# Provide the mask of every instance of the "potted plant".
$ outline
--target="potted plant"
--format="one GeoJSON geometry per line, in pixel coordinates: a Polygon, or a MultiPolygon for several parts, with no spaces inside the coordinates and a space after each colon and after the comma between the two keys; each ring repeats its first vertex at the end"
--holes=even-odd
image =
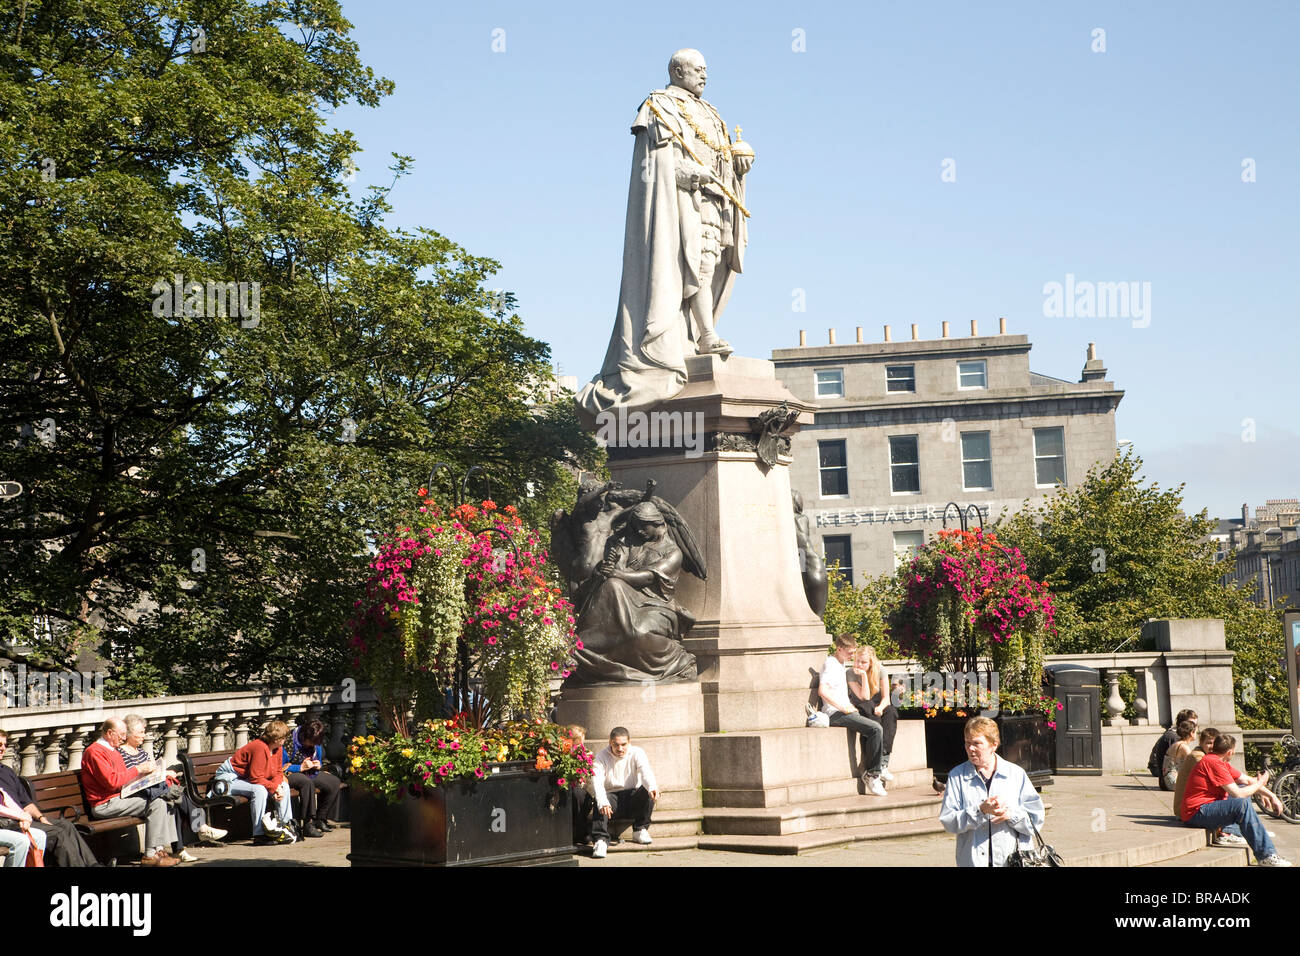
{"type": "Polygon", "coordinates": [[[943,530],[897,572],[900,597],[889,614],[888,632],[906,654],[918,659],[932,675],[942,674],[942,685],[933,678],[904,692],[899,716],[926,718],[927,756],[938,782],[944,780],[949,770],[966,759],[961,729],[967,719],[982,712],[998,721],[1002,741],[999,752],[1025,769],[1036,786],[1050,783],[1056,714],[1064,705],[1042,693],[1043,648],[1045,635],[1054,630],[1054,607],[1047,586],[1030,578],[1019,549],[1002,547],[994,532],[943,530]]]}
{"type": "Polygon", "coordinates": [[[492,501],[443,509],[420,490],[420,503],[410,519],[380,543],[364,598],[357,602],[351,628],[352,665],[374,689],[392,736],[356,736],[349,751],[350,778],[358,785],[352,811],[353,864],[448,865],[569,861],[572,849],[570,791],[590,774],[590,755],[544,718],[551,708],[551,681],[569,675],[577,642],[571,605],[549,579],[538,532],[525,527],[512,506],[499,510],[492,501]]]}

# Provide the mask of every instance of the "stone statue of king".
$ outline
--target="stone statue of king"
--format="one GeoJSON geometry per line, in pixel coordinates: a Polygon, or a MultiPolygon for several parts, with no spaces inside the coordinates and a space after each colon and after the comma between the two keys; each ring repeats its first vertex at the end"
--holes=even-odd
{"type": "Polygon", "coordinates": [[[670,86],[653,92],[643,101],[632,126],[635,142],[627,208],[620,299],[612,336],[600,373],[578,394],[577,403],[592,416],[615,407],[644,408],[673,397],[686,385],[686,357],[696,354],[731,354],[731,346],[717,335],[715,325],[729,298],[735,275],[740,273],[747,239],[744,179],[754,160],[753,150],[743,142],[733,142],[719,113],[701,97],[707,78],[706,62],[698,51],[684,48],[673,55],[669,64],[670,86]]]}

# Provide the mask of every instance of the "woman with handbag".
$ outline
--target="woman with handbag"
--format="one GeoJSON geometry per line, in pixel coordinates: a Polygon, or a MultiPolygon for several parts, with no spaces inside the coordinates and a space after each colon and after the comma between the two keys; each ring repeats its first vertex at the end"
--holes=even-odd
{"type": "Polygon", "coordinates": [[[32,826],[32,818],[8,792],[0,789],[0,845],[6,846],[9,851],[2,864],[7,867],[43,867],[46,842],[46,833],[32,826]]]}
{"type": "Polygon", "coordinates": [[[968,761],[949,771],[939,819],[946,831],[957,835],[956,861],[958,866],[1000,867],[1010,865],[1018,852],[1032,851],[1045,816],[1043,802],[1021,767],[997,755],[996,750],[1000,743],[999,729],[993,720],[976,716],[966,723],[964,731],[968,761]]]}
{"type": "MultiPolygon", "coordinates": [[[[139,794],[147,799],[161,799],[167,801],[174,820],[177,838],[172,845],[172,855],[183,862],[195,862],[199,859],[185,850],[182,825],[182,814],[188,817],[192,831],[202,843],[218,844],[227,831],[208,826],[204,811],[193,804],[188,795],[179,785],[174,772],[169,770],[167,781],[148,788],[139,794]]],[[[122,755],[125,766],[130,769],[153,758],[142,747],[147,730],[147,723],[143,717],[130,713],[122,719],[127,728],[124,743],[118,749],[122,755]]]]}

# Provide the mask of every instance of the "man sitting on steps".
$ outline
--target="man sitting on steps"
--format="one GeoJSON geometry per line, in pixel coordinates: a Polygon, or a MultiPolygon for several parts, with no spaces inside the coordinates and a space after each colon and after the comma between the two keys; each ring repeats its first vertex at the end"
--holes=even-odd
{"type": "Polygon", "coordinates": [[[629,731],[621,726],[611,730],[609,745],[594,757],[590,785],[596,808],[591,831],[595,844],[592,856],[598,859],[606,857],[609,840],[609,822],[618,812],[633,818],[634,842],[644,845],[652,843],[649,831],[654,805],[659,793],[653,772],[643,749],[629,744],[629,731]]]}

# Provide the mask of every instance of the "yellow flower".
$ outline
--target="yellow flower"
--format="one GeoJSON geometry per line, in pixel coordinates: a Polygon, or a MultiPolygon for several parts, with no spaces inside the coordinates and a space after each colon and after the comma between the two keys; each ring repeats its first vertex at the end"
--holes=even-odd
{"type": "Polygon", "coordinates": [[[360,768],[363,762],[362,758],[358,756],[353,758],[351,762],[351,766],[354,771],[360,768]]]}
{"type": "Polygon", "coordinates": [[[373,744],[375,741],[375,737],[372,735],[367,735],[366,742],[373,744]]]}
{"type": "Polygon", "coordinates": [[[366,738],[359,736],[353,737],[353,743],[358,744],[362,744],[366,743],[366,738]]]}
{"type": "Polygon", "coordinates": [[[401,752],[401,756],[408,758],[412,757],[414,752],[412,748],[404,748],[401,752]]]}

